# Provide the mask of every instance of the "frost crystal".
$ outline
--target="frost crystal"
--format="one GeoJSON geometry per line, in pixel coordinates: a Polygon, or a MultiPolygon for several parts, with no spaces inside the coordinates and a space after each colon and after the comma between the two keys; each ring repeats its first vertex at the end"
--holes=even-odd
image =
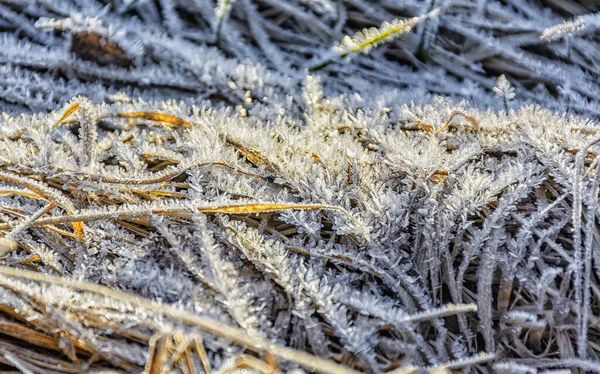
{"type": "Polygon", "coordinates": [[[573,36],[581,34],[584,32],[591,33],[600,27],[600,13],[597,13],[580,16],[571,21],[566,21],[548,28],[544,29],[540,37],[543,41],[552,42],[568,36],[573,36]]]}

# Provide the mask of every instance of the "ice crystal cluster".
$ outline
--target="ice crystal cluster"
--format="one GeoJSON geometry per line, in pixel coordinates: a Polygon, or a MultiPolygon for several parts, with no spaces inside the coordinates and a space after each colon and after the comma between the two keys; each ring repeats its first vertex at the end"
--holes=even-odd
{"type": "Polygon", "coordinates": [[[553,374],[600,372],[600,127],[600,68],[599,5],[596,1],[446,0],[216,0],[0,0],[0,323],[0,370],[28,373],[284,373],[448,373],[553,374]]]}

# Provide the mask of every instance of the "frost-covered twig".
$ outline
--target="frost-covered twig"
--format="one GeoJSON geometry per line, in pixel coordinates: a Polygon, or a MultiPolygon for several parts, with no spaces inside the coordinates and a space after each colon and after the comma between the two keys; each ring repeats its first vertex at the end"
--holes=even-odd
{"type": "Polygon", "coordinates": [[[310,67],[309,71],[314,72],[326,66],[336,58],[342,58],[355,53],[359,53],[368,54],[374,48],[380,45],[393,40],[399,37],[403,34],[410,31],[419,23],[426,19],[437,17],[441,8],[436,8],[425,15],[407,20],[394,20],[390,22],[385,22],[378,28],[368,28],[356,33],[351,37],[347,35],[342,39],[342,43],[334,49],[336,56],[329,58],[310,67]]]}
{"type": "Polygon", "coordinates": [[[600,13],[595,13],[593,14],[589,14],[577,17],[573,20],[564,22],[550,27],[543,30],[542,34],[540,36],[541,39],[547,42],[551,42],[559,40],[566,37],[572,37],[581,34],[585,32],[589,33],[593,32],[600,27],[600,13]]]}

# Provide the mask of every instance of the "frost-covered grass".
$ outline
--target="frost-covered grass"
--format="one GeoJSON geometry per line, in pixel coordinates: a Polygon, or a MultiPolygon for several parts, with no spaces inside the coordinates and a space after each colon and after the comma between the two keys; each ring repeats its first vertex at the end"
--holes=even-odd
{"type": "MultiPolygon", "coordinates": [[[[113,366],[128,372],[144,367],[231,367],[242,361],[240,346],[257,353],[269,368],[272,354],[282,369],[313,366],[324,372],[345,372],[352,368],[370,372],[389,371],[397,367],[441,368],[449,361],[453,367],[499,368],[500,372],[515,372],[520,366],[565,368],[591,365],[599,351],[592,338],[597,335],[597,242],[595,221],[599,184],[599,129],[584,119],[565,119],[533,105],[507,113],[467,109],[441,98],[426,106],[397,105],[389,94],[367,100],[354,96],[322,97],[318,80],[309,76],[305,84],[305,118],[281,117],[268,123],[227,109],[194,108],[178,102],[94,104],[83,98],[72,99],[62,110],[46,115],[7,116],[1,126],[2,202],[4,267],[0,267],[1,300],[7,314],[26,322],[14,336],[24,340],[34,331],[44,331],[46,342],[74,362],[95,355],[93,367],[113,366]],[[157,359],[157,340],[170,348],[157,359]],[[146,356],[148,341],[156,355],[146,356]],[[40,272],[14,271],[15,266],[40,272]],[[526,354],[544,357],[531,362],[526,354]]],[[[38,366],[11,341],[2,342],[10,364],[38,366]]]]}
{"type": "Polygon", "coordinates": [[[285,0],[218,0],[0,0],[0,105],[9,113],[49,111],[62,106],[75,95],[85,95],[96,102],[109,101],[119,92],[146,99],[180,99],[192,104],[210,100],[212,106],[242,106],[247,110],[260,107],[266,97],[274,113],[297,110],[300,87],[308,68],[318,69],[325,91],[336,95],[353,91],[370,97],[374,88],[379,92],[397,89],[406,93],[403,102],[415,100],[426,104],[435,95],[464,99],[479,107],[499,107],[492,91],[498,76],[504,74],[515,88],[516,100],[511,107],[534,103],[559,112],[594,117],[599,115],[600,46],[597,33],[600,5],[596,0],[476,0],[470,1],[448,0],[285,0]],[[411,17],[421,17],[417,23],[411,17]]]}
{"type": "Polygon", "coordinates": [[[30,373],[61,372],[231,373],[247,369],[267,373],[307,370],[328,373],[559,373],[600,371],[600,246],[598,236],[600,169],[598,5],[593,1],[461,1],[195,0],[122,1],[65,0],[0,0],[0,101],[4,112],[0,121],[0,368],[30,373]]]}

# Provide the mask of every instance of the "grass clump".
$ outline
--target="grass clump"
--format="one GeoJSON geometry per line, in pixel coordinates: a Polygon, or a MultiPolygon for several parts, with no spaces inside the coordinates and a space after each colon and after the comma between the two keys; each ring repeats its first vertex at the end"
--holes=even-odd
{"type": "Polygon", "coordinates": [[[324,372],[444,372],[460,368],[487,370],[585,367],[596,359],[597,347],[586,342],[598,332],[589,319],[597,315],[595,259],[595,213],[598,190],[598,131],[585,120],[562,118],[535,106],[499,113],[466,108],[441,98],[427,106],[379,105],[390,97],[373,97],[369,103],[352,96],[324,96],[314,77],[305,84],[304,118],[284,117],[269,123],[225,109],[194,107],[175,102],[142,102],[93,104],[80,96],[55,113],[6,117],[0,128],[2,265],[0,273],[4,338],[0,337],[5,365],[41,372],[49,367],[70,372],[108,369],[129,372],[236,370],[246,367],[269,372],[299,368],[324,372]],[[543,358],[534,363],[513,348],[517,346],[543,358]],[[580,326],[566,334],[560,328],[565,324],[580,326]]]}

